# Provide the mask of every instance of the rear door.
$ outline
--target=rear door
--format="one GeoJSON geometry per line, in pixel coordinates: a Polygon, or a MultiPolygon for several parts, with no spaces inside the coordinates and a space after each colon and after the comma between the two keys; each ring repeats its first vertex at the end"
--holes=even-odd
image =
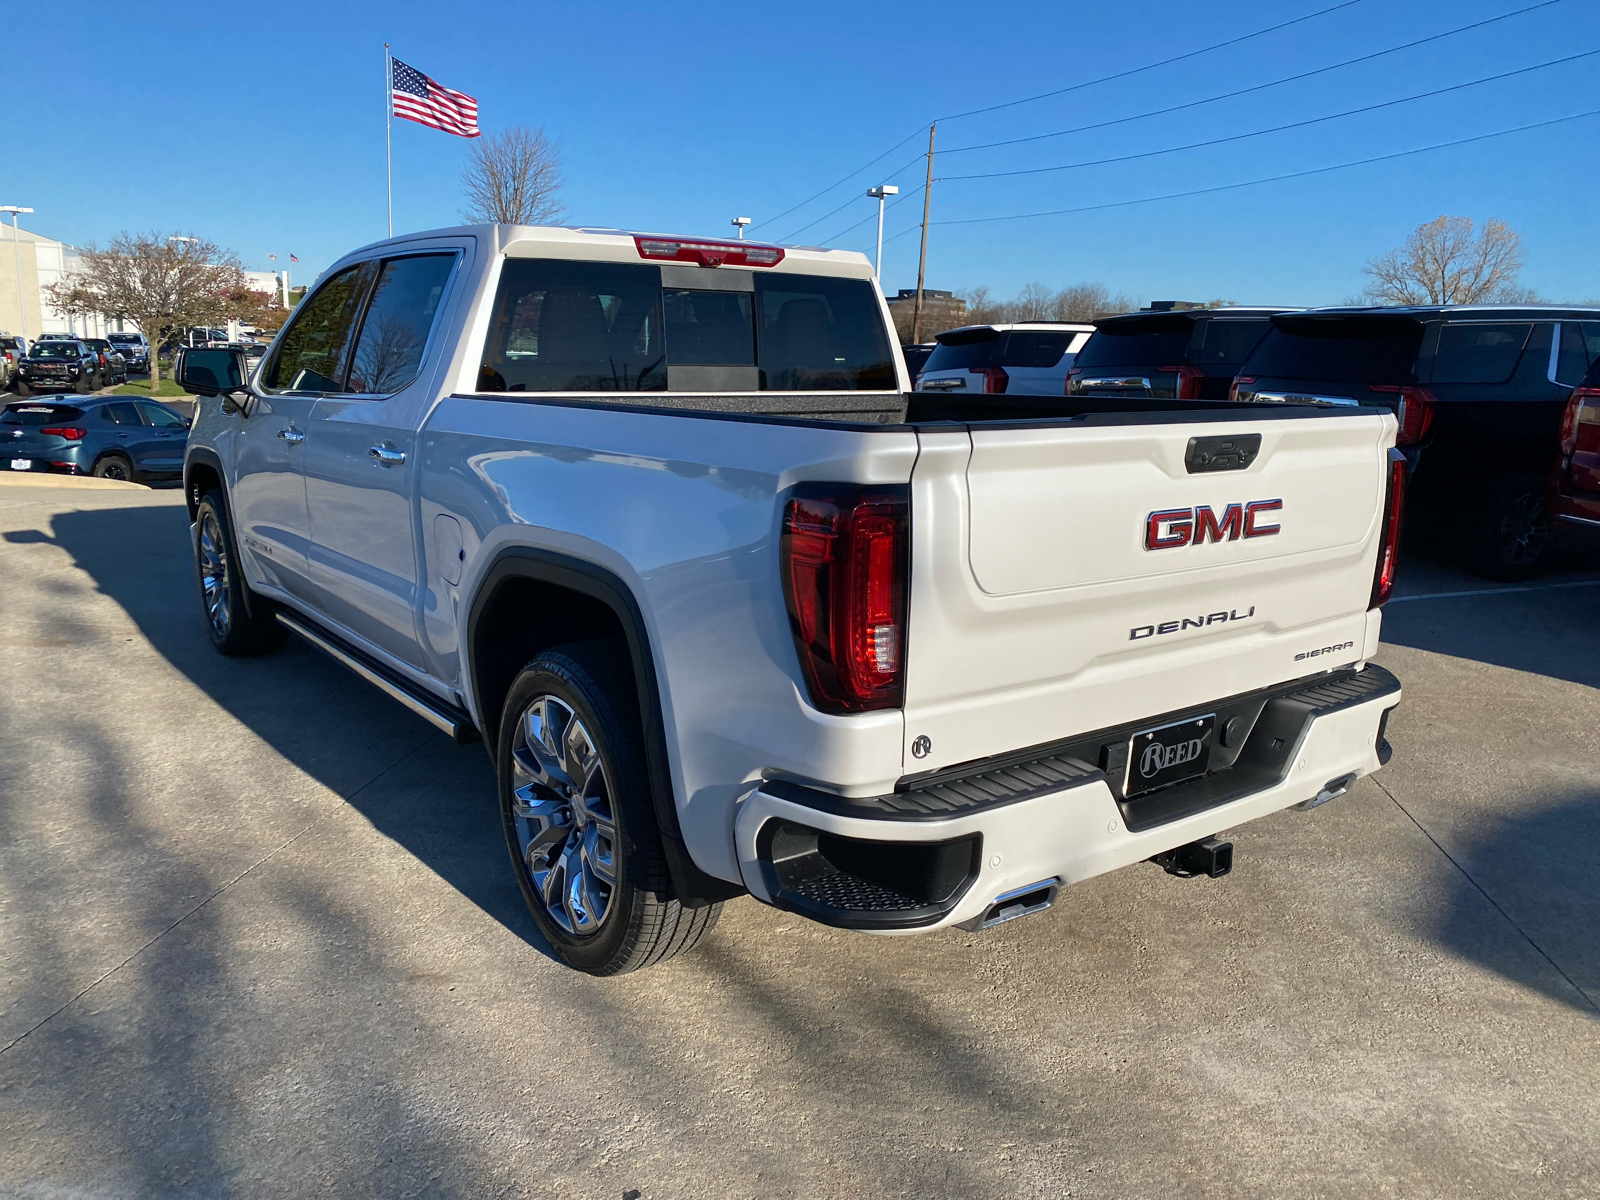
{"type": "Polygon", "coordinates": [[[152,473],[175,476],[182,473],[188,432],[188,423],[176,413],[155,402],[140,399],[137,403],[146,426],[147,447],[144,469],[152,473]]]}
{"type": "Polygon", "coordinates": [[[1377,618],[1368,612],[1395,420],[1381,411],[1302,417],[1281,409],[1274,419],[1188,419],[1169,413],[1097,418],[1071,424],[974,426],[968,431],[924,431],[913,479],[913,576],[908,638],[906,738],[928,737],[932,753],[906,761],[908,771],[934,769],[1195,705],[1360,661],[1376,646],[1377,618]],[[1261,439],[1244,470],[1198,470],[1190,439],[1252,442],[1261,439]]]}
{"type": "Polygon", "coordinates": [[[345,630],[416,668],[425,666],[417,633],[418,569],[415,530],[416,430],[431,398],[419,380],[429,338],[461,254],[454,250],[390,258],[377,265],[373,291],[360,320],[346,383],[320,398],[308,428],[305,465],[311,541],[310,572],[323,611],[345,630]]]}

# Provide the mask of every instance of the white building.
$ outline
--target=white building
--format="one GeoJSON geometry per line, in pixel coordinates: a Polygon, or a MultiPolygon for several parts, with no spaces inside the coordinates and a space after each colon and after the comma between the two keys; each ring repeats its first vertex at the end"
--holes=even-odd
{"type": "Polygon", "coordinates": [[[97,313],[84,317],[70,317],[56,310],[48,301],[44,289],[80,269],[81,257],[77,247],[19,228],[13,238],[13,227],[8,221],[0,229],[0,331],[34,340],[44,333],[65,333],[102,338],[107,331],[120,328],[119,322],[106,322],[97,313]]]}

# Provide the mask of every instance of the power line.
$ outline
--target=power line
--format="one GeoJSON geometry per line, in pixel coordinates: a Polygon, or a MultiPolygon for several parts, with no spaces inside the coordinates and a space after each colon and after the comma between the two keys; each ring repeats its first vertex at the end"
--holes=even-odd
{"type": "Polygon", "coordinates": [[[940,181],[975,180],[1047,173],[1130,161],[1238,141],[1353,116],[1436,96],[1591,57],[1600,53],[1600,48],[1542,63],[1414,95],[1259,130],[1145,152],[1045,167],[975,174],[939,176],[940,181]]]}
{"type": "MultiPolygon", "coordinates": [[[[858,201],[861,196],[853,196],[837,208],[781,237],[770,239],[779,242],[786,242],[801,233],[829,219],[858,201]]],[[[888,183],[910,167],[921,162],[924,156],[920,152],[914,159],[884,176],[883,181],[888,183]]]]}
{"type": "MultiPolygon", "coordinates": [[[[1363,0],[1343,0],[1343,2],[1316,12],[1170,58],[1042,94],[953,115],[939,120],[949,120],[1018,105],[1115,80],[1206,54],[1354,5],[1363,0]]],[[[854,178],[914,139],[921,136],[922,129],[922,126],[864,165],[805,200],[758,224],[765,225],[780,220],[854,178]]]]}
{"type": "Polygon", "coordinates": [[[1363,0],[1346,0],[1342,3],[1222,42],[1156,62],[1025,98],[958,113],[937,119],[945,121],[991,112],[1061,95],[1103,83],[1121,79],[1197,57],[1213,51],[1231,46],[1353,6],[1363,0]]]}
{"type": "MultiPolygon", "coordinates": [[[[941,225],[983,223],[1028,219],[1037,217],[1073,214],[1132,206],[1165,200],[1190,197],[1299,178],[1402,158],[1417,154],[1468,144],[1599,115],[1600,108],[1535,123],[1334,165],[1211,187],[1108,203],[1000,216],[942,220],[932,223],[941,225]]],[[[890,241],[916,230],[918,226],[914,225],[885,240],[890,241]]]]}
{"type": "Polygon", "coordinates": [[[1051,132],[1023,137],[947,149],[942,153],[951,154],[1022,144],[1109,127],[1155,116],[1164,115],[1250,94],[1287,83],[1294,82],[1386,56],[1476,29],[1557,4],[1563,0],[1542,0],[1535,4],[1400,45],[1294,75],[1207,98],[1127,116],[1051,132]]]}

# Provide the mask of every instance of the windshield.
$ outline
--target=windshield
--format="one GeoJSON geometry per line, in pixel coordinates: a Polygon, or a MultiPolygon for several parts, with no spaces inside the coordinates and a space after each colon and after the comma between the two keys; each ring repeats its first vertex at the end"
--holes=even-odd
{"type": "Polygon", "coordinates": [[[138,345],[141,339],[139,335],[127,334],[109,334],[107,340],[116,345],[138,345]]]}
{"type": "Polygon", "coordinates": [[[34,427],[51,425],[76,420],[84,414],[80,407],[33,403],[9,405],[0,416],[0,425],[34,427]]]}
{"type": "Polygon", "coordinates": [[[1270,332],[1240,371],[1243,376],[1353,383],[1407,384],[1414,381],[1412,374],[1424,327],[1421,322],[1406,317],[1376,317],[1366,315],[1347,317],[1277,317],[1270,332]]]}
{"type": "Polygon", "coordinates": [[[79,346],[75,343],[51,342],[39,342],[28,352],[28,357],[33,358],[56,357],[74,359],[80,357],[79,346]]]}

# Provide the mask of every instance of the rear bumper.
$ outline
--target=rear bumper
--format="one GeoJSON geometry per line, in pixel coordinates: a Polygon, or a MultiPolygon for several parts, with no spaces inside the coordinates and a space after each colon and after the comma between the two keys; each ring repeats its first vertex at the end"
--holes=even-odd
{"type": "Polygon", "coordinates": [[[1370,665],[1362,672],[1340,672],[1320,683],[1269,695],[1234,766],[1154,794],[1159,804],[1120,800],[1113,773],[1056,749],[1045,756],[867,801],[853,801],[791,784],[766,782],[742,803],[734,826],[743,882],[757,898],[834,926],[888,933],[919,932],[962,923],[982,915],[999,896],[1051,880],[1070,885],[1315,798],[1330,784],[1371,773],[1387,761],[1386,717],[1400,701],[1400,683],[1384,669],[1370,665]]]}

